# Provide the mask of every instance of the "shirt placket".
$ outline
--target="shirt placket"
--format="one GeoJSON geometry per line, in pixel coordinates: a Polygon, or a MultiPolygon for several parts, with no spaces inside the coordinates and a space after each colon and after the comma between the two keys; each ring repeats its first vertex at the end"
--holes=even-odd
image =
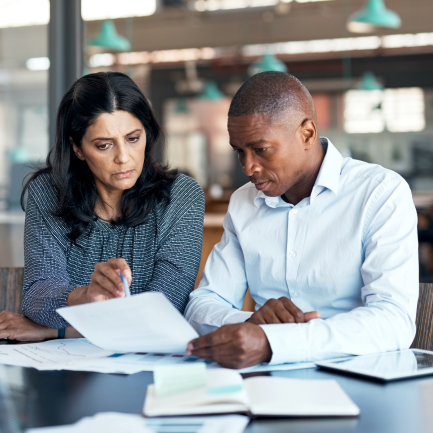
{"type": "Polygon", "coordinates": [[[299,209],[295,207],[289,211],[287,218],[288,229],[287,230],[287,242],[286,265],[286,280],[290,298],[295,302],[300,297],[300,293],[297,281],[297,275],[300,262],[302,255],[302,244],[296,240],[300,237],[296,235],[299,229],[299,209]]]}

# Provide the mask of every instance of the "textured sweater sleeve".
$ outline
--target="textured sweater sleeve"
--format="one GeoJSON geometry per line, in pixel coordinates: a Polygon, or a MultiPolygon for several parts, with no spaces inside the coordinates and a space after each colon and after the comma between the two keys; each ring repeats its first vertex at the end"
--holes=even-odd
{"type": "Polygon", "coordinates": [[[69,294],[75,287],[71,285],[66,268],[66,258],[64,247],[59,241],[60,233],[56,239],[56,234],[51,231],[43,214],[38,205],[38,194],[35,194],[35,188],[30,187],[27,201],[25,225],[24,242],[25,265],[22,310],[23,314],[36,322],[49,327],[59,329],[69,325],[61,316],[56,313],[56,309],[67,306],[67,298],[69,294]]]}
{"type": "Polygon", "coordinates": [[[183,314],[188,301],[189,295],[193,290],[200,262],[202,246],[204,209],[204,195],[199,185],[195,181],[183,175],[174,185],[170,204],[167,211],[161,218],[160,225],[159,246],[156,253],[155,262],[152,278],[147,287],[146,291],[155,291],[164,293],[174,306],[183,314]]]}

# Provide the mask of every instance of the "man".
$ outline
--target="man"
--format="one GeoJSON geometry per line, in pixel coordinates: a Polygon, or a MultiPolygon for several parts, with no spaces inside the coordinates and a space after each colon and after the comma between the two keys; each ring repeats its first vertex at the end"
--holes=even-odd
{"type": "Polygon", "coordinates": [[[240,368],[263,362],[279,363],[305,361],[348,354],[358,355],[410,347],[415,333],[415,319],[418,294],[417,218],[409,186],[399,175],[382,167],[342,157],[329,140],[318,136],[314,103],[307,89],[293,76],[278,72],[265,72],[253,76],[239,89],[230,106],[228,124],[231,145],[237,153],[244,172],[252,180],[232,194],[224,225],[225,232],[220,243],[215,246],[208,260],[198,289],[192,293],[184,316],[202,336],[188,344],[188,354],[219,362],[223,367],[240,368]],[[240,311],[248,287],[257,305],[254,313],[240,311]]]}

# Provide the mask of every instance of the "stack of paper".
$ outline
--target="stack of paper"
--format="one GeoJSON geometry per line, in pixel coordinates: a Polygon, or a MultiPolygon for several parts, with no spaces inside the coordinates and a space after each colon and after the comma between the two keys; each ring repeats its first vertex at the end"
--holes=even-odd
{"type": "Polygon", "coordinates": [[[116,413],[114,412],[98,413],[92,417],[87,417],[72,425],[30,429],[25,432],[30,433],[93,433],[97,432],[112,433],[146,433],[169,432],[174,433],[178,432],[201,433],[242,433],[246,427],[249,421],[248,417],[235,415],[230,416],[208,417],[188,417],[164,419],[146,419],[139,415],[116,413]]]}
{"type": "MultiPolygon", "coordinates": [[[[0,345],[0,364],[16,365],[35,368],[39,370],[74,370],[107,373],[132,374],[142,371],[153,371],[155,365],[188,363],[197,362],[198,358],[186,356],[185,353],[188,342],[199,336],[191,326],[162,293],[148,292],[133,296],[63,308],[56,310],[87,339],[67,339],[19,345],[0,345]]],[[[240,370],[242,372],[280,370],[315,367],[312,363],[293,363],[276,366],[264,364],[240,370]]],[[[207,363],[208,367],[217,367],[217,363],[207,363]]]]}
{"type": "MultiPolygon", "coordinates": [[[[52,340],[40,343],[17,344],[0,346],[0,364],[11,365],[34,368],[41,370],[62,370],[85,371],[104,373],[133,374],[143,371],[153,371],[156,366],[163,365],[170,365],[189,364],[203,361],[198,358],[187,356],[183,354],[139,353],[120,354],[98,348],[85,339],[65,339],[63,340],[52,340]]],[[[240,373],[280,370],[288,370],[314,367],[313,363],[292,363],[290,364],[273,365],[263,364],[239,370],[240,373]]],[[[216,363],[205,361],[208,368],[220,367],[216,363]]]]}

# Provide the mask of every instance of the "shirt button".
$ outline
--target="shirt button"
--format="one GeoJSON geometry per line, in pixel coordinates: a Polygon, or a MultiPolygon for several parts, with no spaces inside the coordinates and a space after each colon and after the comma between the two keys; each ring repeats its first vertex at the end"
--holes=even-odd
{"type": "Polygon", "coordinates": [[[298,210],[296,209],[294,209],[292,210],[293,214],[297,214],[298,212],[298,210]]]}
{"type": "Polygon", "coordinates": [[[292,294],[293,299],[294,298],[298,297],[299,293],[296,291],[295,290],[292,294]]]}
{"type": "Polygon", "coordinates": [[[296,252],[292,250],[289,254],[290,257],[292,258],[296,257],[296,252]]]}

